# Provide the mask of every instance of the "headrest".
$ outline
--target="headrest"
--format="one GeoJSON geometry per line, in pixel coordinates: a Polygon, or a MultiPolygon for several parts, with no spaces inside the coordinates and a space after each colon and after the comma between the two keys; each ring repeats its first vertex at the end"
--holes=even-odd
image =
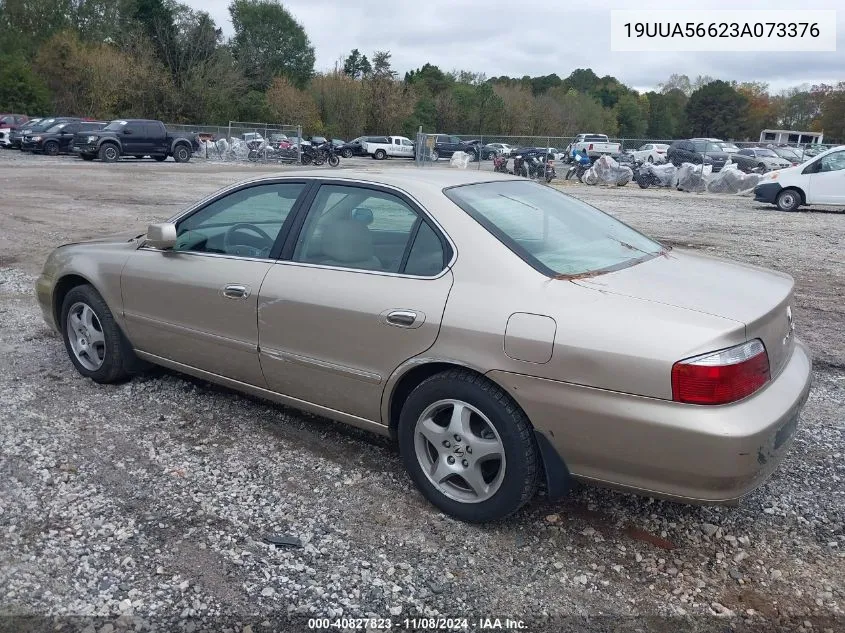
{"type": "Polygon", "coordinates": [[[371,259],[374,255],[372,237],[366,225],[359,221],[353,220],[340,220],[328,224],[324,229],[321,242],[323,254],[329,258],[341,262],[359,262],[371,259]]]}

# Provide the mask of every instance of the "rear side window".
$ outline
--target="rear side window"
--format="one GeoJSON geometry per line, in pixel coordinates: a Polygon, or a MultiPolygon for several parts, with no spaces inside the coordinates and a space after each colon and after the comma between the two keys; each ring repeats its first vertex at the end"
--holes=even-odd
{"type": "Polygon", "coordinates": [[[441,239],[429,225],[424,222],[420,226],[410,252],[403,272],[410,275],[421,276],[435,276],[445,267],[445,255],[441,239]]]}

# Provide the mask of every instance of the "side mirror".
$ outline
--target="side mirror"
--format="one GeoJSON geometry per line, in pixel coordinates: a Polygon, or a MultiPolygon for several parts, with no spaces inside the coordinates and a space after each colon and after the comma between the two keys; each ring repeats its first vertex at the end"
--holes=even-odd
{"type": "Polygon", "coordinates": [[[173,248],[175,246],[177,238],[176,227],[174,223],[159,223],[149,225],[146,235],[146,243],[156,249],[165,250],[173,248]]]}

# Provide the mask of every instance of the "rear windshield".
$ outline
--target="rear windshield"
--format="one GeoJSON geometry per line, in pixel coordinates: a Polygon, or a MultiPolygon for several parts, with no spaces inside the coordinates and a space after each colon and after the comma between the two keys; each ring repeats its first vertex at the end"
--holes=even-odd
{"type": "Polygon", "coordinates": [[[665,251],[662,246],[601,211],[552,188],[528,181],[503,181],[460,186],[447,189],[443,193],[500,240],[506,246],[541,273],[551,276],[566,276],[617,270],[654,257],[665,251]]]}

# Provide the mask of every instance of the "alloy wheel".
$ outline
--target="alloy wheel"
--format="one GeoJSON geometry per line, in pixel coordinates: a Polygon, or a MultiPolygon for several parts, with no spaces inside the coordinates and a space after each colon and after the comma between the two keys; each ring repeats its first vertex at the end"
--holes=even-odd
{"type": "Polygon", "coordinates": [[[506,467],[504,445],[496,429],[487,417],[478,409],[463,400],[449,399],[435,402],[426,408],[419,417],[415,427],[414,442],[416,457],[423,472],[430,482],[446,497],[464,503],[478,503],[493,497],[502,485],[506,467]]]}
{"type": "Polygon", "coordinates": [[[67,316],[66,329],[69,343],[76,358],[82,366],[91,371],[96,371],[101,367],[105,359],[106,344],[103,329],[99,319],[91,307],[82,301],[72,304],[67,316]]]}

